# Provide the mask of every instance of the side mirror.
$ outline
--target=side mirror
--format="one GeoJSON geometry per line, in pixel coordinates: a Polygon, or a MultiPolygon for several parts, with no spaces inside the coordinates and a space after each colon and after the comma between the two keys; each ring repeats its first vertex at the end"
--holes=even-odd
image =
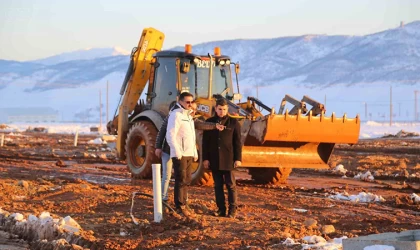
{"type": "Polygon", "coordinates": [[[190,69],[190,62],[183,62],[181,65],[180,69],[182,73],[188,73],[190,69]]]}
{"type": "Polygon", "coordinates": [[[238,100],[238,101],[242,99],[242,95],[239,93],[234,93],[233,96],[233,100],[238,100]]]}
{"type": "Polygon", "coordinates": [[[239,63],[236,63],[235,66],[235,72],[237,75],[238,73],[239,75],[240,69],[239,63]]]}

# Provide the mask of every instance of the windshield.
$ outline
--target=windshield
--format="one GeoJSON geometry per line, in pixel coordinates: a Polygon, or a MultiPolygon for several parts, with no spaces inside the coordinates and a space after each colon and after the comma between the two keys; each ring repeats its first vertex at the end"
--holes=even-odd
{"type": "MultiPolygon", "coordinates": [[[[203,61],[196,65],[191,65],[191,70],[187,73],[181,75],[182,86],[183,90],[186,90],[196,95],[195,88],[195,76],[197,76],[197,97],[207,98],[208,96],[209,69],[209,61],[203,61]]],[[[224,66],[217,65],[217,67],[213,61],[212,91],[212,94],[221,94],[223,91],[223,96],[229,95],[233,95],[233,90],[231,86],[231,80],[230,65],[222,65],[224,66]]]]}

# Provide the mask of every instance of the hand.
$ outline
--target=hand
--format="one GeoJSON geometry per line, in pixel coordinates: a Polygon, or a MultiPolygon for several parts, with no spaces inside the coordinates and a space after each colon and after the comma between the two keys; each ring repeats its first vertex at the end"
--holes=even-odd
{"type": "Polygon", "coordinates": [[[194,162],[197,162],[198,161],[198,157],[194,157],[194,162]]]}
{"type": "Polygon", "coordinates": [[[162,149],[155,149],[155,155],[159,158],[161,158],[162,154],[162,149]]]}
{"type": "Polygon", "coordinates": [[[175,154],[175,158],[179,160],[183,159],[182,158],[182,154],[183,153],[179,152],[175,154]]]}
{"type": "Polygon", "coordinates": [[[220,124],[216,123],[216,129],[220,130],[218,131],[223,131],[225,128],[225,126],[220,124]]]}
{"type": "Polygon", "coordinates": [[[203,163],[203,165],[205,169],[209,169],[210,163],[208,160],[204,160],[203,163]]]}
{"type": "Polygon", "coordinates": [[[234,168],[240,167],[242,165],[241,161],[235,161],[234,164],[234,168]]]}

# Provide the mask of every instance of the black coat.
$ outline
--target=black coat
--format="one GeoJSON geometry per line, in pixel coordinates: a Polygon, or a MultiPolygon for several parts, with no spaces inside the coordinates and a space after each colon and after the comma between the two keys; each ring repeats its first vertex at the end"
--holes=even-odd
{"type": "Polygon", "coordinates": [[[234,170],[234,161],[241,161],[242,159],[241,130],[241,126],[237,120],[228,116],[220,119],[217,115],[206,120],[209,122],[221,123],[227,127],[222,131],[216,130],[204,131],[203,135],[202,154],[203,161],[208,159],[210,163],[210,168],[213,170],[234,170]]]}

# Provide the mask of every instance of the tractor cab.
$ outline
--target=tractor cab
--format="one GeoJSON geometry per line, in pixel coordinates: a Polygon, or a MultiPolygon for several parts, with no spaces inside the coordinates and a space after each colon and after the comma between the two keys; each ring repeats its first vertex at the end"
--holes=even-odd
{"type": "Polygon", "coordinates": [[[150,105],[151,109],[157,111],[162,114],[166,114],[170,105],[174,102],[179,94],[186,91],[193,94],[198,104],[198,113],[207,117],[212,116],[213,96],[218,95],[232,101],[235,95],[232,85],[231,67],[234,65],[238,69],[238,64],[232,64],[229,57],[220,55],[220,50],[215,50],[215,55],[200,56],[191,53],[191,46],[186,45],[185,52],[173,51],[161,51],[154,54],[152,62],[153,65],[149,81],[153,83],[149,85],[146,102],[150,105]]]}

